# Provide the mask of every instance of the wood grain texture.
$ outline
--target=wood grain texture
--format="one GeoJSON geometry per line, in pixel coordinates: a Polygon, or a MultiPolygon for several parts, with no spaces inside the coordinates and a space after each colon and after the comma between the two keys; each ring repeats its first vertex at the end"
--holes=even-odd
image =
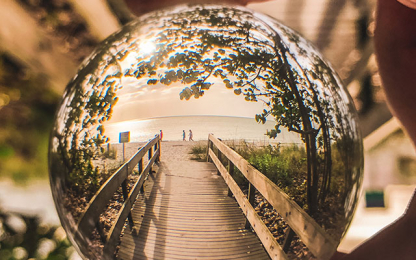
{"type": "Polygon", "coordinates": [[[150,141],[130,158],[130,159],[117,169],[117,171],[111,175],[96,193],[90,201],[85,209],[73,231],[75,241],[81,244],[85,243],[85,238],[91,234],[99,221],[100,216],[107,206],[108,203],[116,191],[127,179],[128,175],[132,173],[133,169],[148,151],[154,151],[156,144],[158,148],[154,152],[154,156],[150,158],[146,166],[140,174],[140,176],[129,193],[126,192],[123,205],[120,211],[118,212],[114,226],[112,226],[108,236],[104,237],[101,234],[104,245],[104,252],[105,258],[110,255],[114,255],[115,249],[118,243],[120,234],[126,219],[129,214],[137,196],[143,185],[155,161],[159,159],[160,152],[159,137],[157,134],[156,137],[150,141]]]}
{"type": "MultiPolygon", "coordinates": [[[[269,230],[260,217],[256,212],[253,207],[250,201],[245,196],[240,188],[234,180],[229,174],[225,167],[221,163],[212,150],[209,150],[209,154],[214,163],[232,192],[236,200],[242,209],[248,221],[258,236],[260,240],[264,246],[269,255],[272,259],[276,259],[287,260],[288,258],[269,230]]],[[[244,227],[248,227],[247,222],[246,222],[244,227]]]]}
{"type": "Polygon", "coordinates": [[[147,178],[151,167],[154,163],[158,157],[160,149],[157,149],[154,155],[148,163],[143,172],[140,173],[140,176],[131,190],[123,204],[123,205],[119,212],[116,220],[107,237],[107,242],[104,247],[104,255],[113,255],[119,240],[119,237],[122,231],[125,221],[129,215],[136,199],[142,187],[144,182],[147,178]]]}
{"type": "MultiPolygon", "coordinates": [[[[336,250],[337,244],[314,219],[307,214],[303,209],[299,207],[297,203],[290,199],[288,195],[282,191],[279,187],[252,166],[238,154],[233,150],[220,141],[212,135],[209,135],[209,139],[221,152],[225,156],[236,166],[247,179],[266,199],[283,218],[313,254],[319,259],[329,259],[336,250]]],[[[215,161],[215,154],[210,150],[211,159],[215,161]]]]}
{"type": "Polygon", "coordinates": [[[245,221],[243,213],[234,199],[228,196],[228,188],[222,177],[217,175],[217,170],[212,163],[191,161],[184,156],[182,160],[162,158],[156,173],[150,174],[145,184],[145,195],[139,195],[132,213],[135,224],[135,228],[126,227],[122,237],[118,258],[123,260],[132,259],[270,259],[254,232],[244,229],[245,221]]]}

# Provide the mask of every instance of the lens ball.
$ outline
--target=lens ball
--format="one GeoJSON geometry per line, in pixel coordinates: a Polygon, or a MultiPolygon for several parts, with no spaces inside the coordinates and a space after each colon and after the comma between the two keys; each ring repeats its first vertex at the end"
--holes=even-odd
{"type": "Polygon", "coordinates": [[[285,256],[298,259],[329,259],[350,224],[356,206],[362,180],[363,160],[362,143],[356,111],[349,95],[334,71],[310,43],[288,27],[269,17],[244,8],[225,5],[180,5],[169,9],[163,9],[141,16],[104,41],[84,63],[68,85],[57,113],[50,140],[49,161],[51,186],[58,213],[69,238],[81,255],[89,259],[113,258],[126,259],[200,259],[265,259],[285,256]]]}

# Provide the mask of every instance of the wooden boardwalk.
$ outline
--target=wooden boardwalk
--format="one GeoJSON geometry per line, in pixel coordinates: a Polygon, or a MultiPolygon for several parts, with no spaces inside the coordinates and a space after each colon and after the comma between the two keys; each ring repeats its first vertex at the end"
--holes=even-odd
{"type": "Polygon", "coordinates": [[[135,225],[133,230],[128,226],[125,230],[121,242],[118,258],[123,260],[134,259],[258,259],[270,259],[260,242],[255,233],[245,229],[245,218],[236,201],[227,195],[227,187],[221,176],[217,175],[216,167],[211,163],[192,161],[187,153],[189,145],[162,143],[162,155],[159,167],[155,168],[156,173],[151,174],[145,186],[145,195],[140,195],[132,212],[135,225]],[[173,151],[173,156],[164,155],[164,151],[173,151]]]}

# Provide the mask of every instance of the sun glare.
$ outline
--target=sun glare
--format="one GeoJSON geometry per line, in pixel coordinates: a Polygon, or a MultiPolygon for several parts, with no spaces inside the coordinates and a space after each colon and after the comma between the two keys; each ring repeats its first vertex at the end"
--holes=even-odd
{"type": "Polygon", "coordinates": [[[147,41],[142,42],[140,45],[140,51],[144,54],[148,54],[155,51],[156,47],[154,42],[152,41],[147,40],[147,41]]]}

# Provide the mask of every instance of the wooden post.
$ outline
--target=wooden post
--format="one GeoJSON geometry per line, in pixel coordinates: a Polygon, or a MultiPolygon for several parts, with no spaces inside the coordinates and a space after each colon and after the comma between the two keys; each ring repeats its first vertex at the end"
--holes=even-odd
{"type": "MultiPolygon", "coordinates": [[[[153,146],[149,149],[148,154],[148,160],[150,161],[153,156],[153,146]]],[[[152,173],[153,172],[152,165],[150,165],[150,167],[149,172],[152,173]]]]}
{"type": "MultiPolygon", "coordinates": [[[[141,158],[138,164],[138,169],[139,175],[141,175],[143,171],[143,158],[141,158]]],[[[144,193],[144,183],[140,189],[140,192],[143,193],[144,193]]]]}
{"type": "MultiPolygon", "coordinates": [[[[126,201],[128,198],[128,194],[127,181],[127,177],[122,183],[122,189],[124,201],[126,201]]],[[[128,215],[128,219],[130,224],[131,229],[134,225],[133,219],[131,211],[130,211],[128,215]]]]}
{"type": "Polygon", "coordinates": [[[211,160],[209,155],[209,151],[212,147],[212,141],[211,143],[210,139],[208,139],[207,150],[207,162],[212,162],[212,160],[211,160]]]}
{"type": "Polygon", "coordinates": [[[161,152],[161,144],[160,135],[157,143],[157,147],[159,150],[159,154],[156,160],[157,164],[158,163],[160,162],[161,152]]]}
{"type": "MultiPolygon", "coordinates": [[[[248,200],[250,204],[251,205],[253,206],[255,198],[255,190],[256,190],[254,186],[250,183],[249,184],[248,194],[247,197],[248,195],[248,200]]],[[[246,218],[245,228],[248,229],[250,228],[250,224],[248,220],[246,218]]]]}
{"type": "Polygon", "coordinates": [[[128,198],[128,191],[127,184],[129,183],[127,183],[129,172],[129,168],[127,163],[126,167],[127,175],[126,179],[123,180],[122,185],[122,190],[124,201],[128,198]]]}
{"type": "Polygon", "coordinates": [[[295,233],[292,229],[293,228],[288,227],[288,228],[285,233],[285,237],[282,248],[285,253],[287,253],[290,247],[292,241],[294,237],[295,233]]]}
{"type": "Polygon", "coordinates": [[[125,143],[123,143],[123,164],[125,161],[125,143]]]}
{"type": "MultiPolygon", "coordinates": [[[[221,151],[217,148],[218,149],[217,154],[218,159],[221,164],[222,164],[221,159],[222,155],[221,151]]],[[[221,175],[221,174],[218,168],[217,170],[217,175],[221,175]]]]}
{"type": "Polygon", "coordinates": [[[106,244],[107,241],[106,236],[104,233],[104,229],[102,224],[101,224],[99,220],[96,223],[96,228],[100,236],[100,238],[103,244],[106,244]]]}
{"type": "Polygon", "coordinates": [[[125,179],[122,183],[122,190],[124,201],[127,199],[128,199],[128,192],[127,183],[127,179],[125,179]]]}
{"type": "Polygon", "coordinates": [[[139,175],[142,174],[143,168],[143,159],[142,157],[138,163],[138,169],[139,175]]]}
{"type": "MultiPolygon", "coordinates": [[[[234,164],[230,161],[232,160],[228,160],[228,171],[231,177],[233,178],[234,172],[234,164]]],[[[230,188],[228,186],[228,196],[232,196],[233,194],[230,188]]]]}

